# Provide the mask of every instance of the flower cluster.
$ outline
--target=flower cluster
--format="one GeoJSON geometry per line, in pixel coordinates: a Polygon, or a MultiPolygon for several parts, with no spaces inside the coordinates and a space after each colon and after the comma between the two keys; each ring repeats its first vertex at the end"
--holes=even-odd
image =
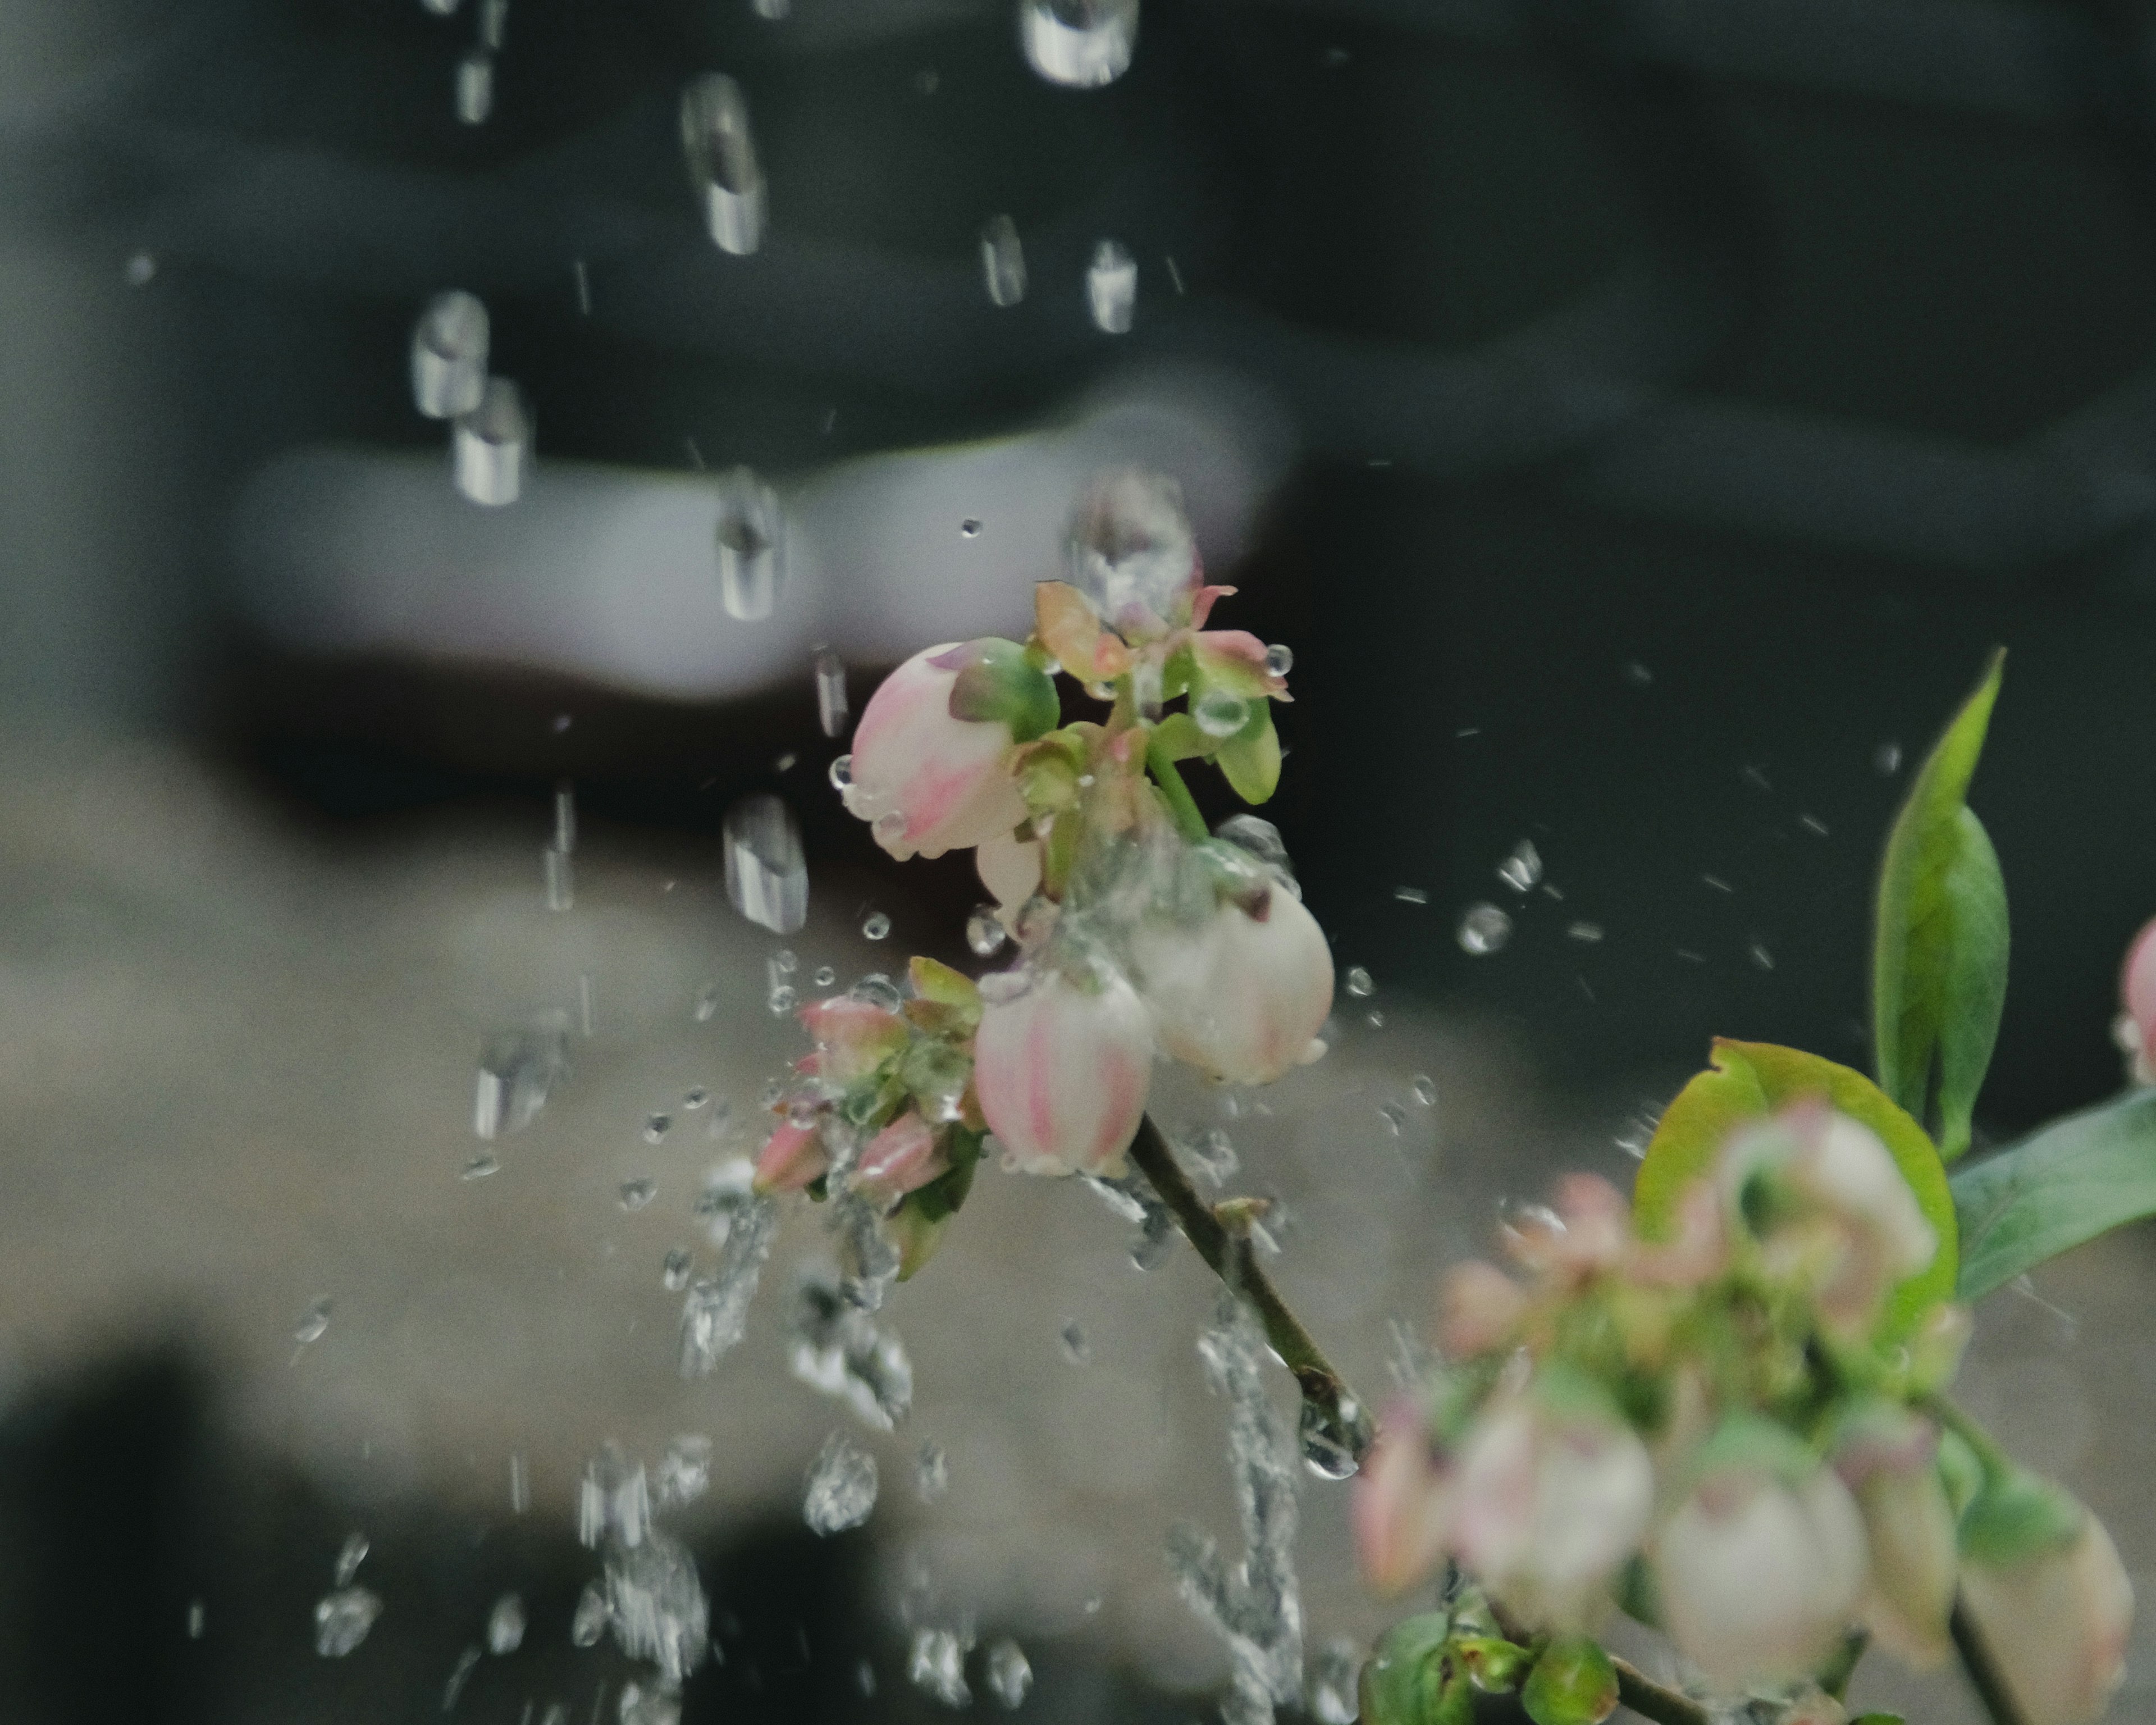
{"type": "MultiPolygon", "coordinates": [[[[2066,1725],[2095,1717],[2119,1678],[2132,1594],[2108,1538],[2080,1504],[2016,1467],[1943,1397],[1969,1331],[1964,1308],[1902,1296],[1940,1244],[1892,1153],[1868,1127],[1814,1100],[1738,1127],[1650,1230],[1607,1183],[1583,1174],[1563,1183],[1553,1205],[1512,1216],[1502,1239],[1517,1273],[1473,1261],[1446,1279],[1440,1321],[1445,1363],[1389,1414],[1357,1486],[1356,1529],[1367,1578],[1382,1591],[1403,1592],[1449,1559],[1481,1589],[1507,1632],[1576,1648],[1617,1608],[1664,1630],[1710,1692],[1805,1697],[1806,1717],[1840,1718],[1839,1706],[1811,1686],[1859,1629],[1921,1666],[1945,1656],[1956,1593],[1991,1646],[2030,1725],[2066,1725]]],[[[1471,1620],[1448,1652],[1466,1681],[1512,1643],[1471,1620]]],[[[1612,1689],[1580,1717],[1599,1717],[1615,1703],[1612,1689]]]]}
{"type": "Polygon", "coordinates": [[[965,1053],[973,1065],[968,1102],[1016,1168],[1037,1173],[1116,1173],[1142,1117],[1156,1054],[1166,1053],[1224,1081],[1266,1083],[1323,1051],[1316,1036],[1332,1008],[1332,968],[1326,938],[1301,901],[1272,829],[1248,816],[1209,834],[1179,773],[1181,762],[1209,760],[1246,802],[1263,802],[1275,789],[1281,757],[1270,703],[1286,700],[1289,654],[1245,633],[1207,629],[1213,604],[1233,589],[1206,584],[1173,483],[1134,471],[1101,480],[1081,503],[1070,532],[1068,579],[1039,585],[1034,634],[1024,644],[993,638],[932,648],[906,661],[878,688],[834,775],[848,806],[897,859],[971,848],[1003,929],[1018,941],[1016,964],[984,982],[965,1053]],[[1059,671],[1108,706],[1105,718],[1062,722],[1059,671]]]}

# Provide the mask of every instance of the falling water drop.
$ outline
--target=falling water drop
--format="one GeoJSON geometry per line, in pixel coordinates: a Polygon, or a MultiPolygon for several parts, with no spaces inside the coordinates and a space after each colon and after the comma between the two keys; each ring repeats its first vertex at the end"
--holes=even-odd
{"type": "Polygon", "coordinates": [[[1336,1637],[1327,1641],[1312,1662],[1306,1692],[1307,1709],[1318,1725],[1353,1725],[1361,1710],[1358,1688],[1363,1660],[1356,1642],[1346,1637],[1336,1637]]]}
{"type": "Polygon", "coordinates": [[[739,621],[760,621],[771,616],[784,578],[784,514],[776,493],[751,470],[739,466],[721,476],[717,484],[718,511],[715,534],[721,596],[726,612],[739,621]]]}
{"type": "Polygon", "coordinates": [[[860,931],[864,938],[872,942],[880,942],[889,936],[891,927],[891,918],[882,911],[873,911],[864,919],[860,931]]]}
{"type": "Polygon", "coordinates": [[[526,1616],[521,1596],[512,1592],[502,1594],[495,1602],[490,1615],[485,1635],[489,1650],[498,1656],[515,1652],[522,1645],[526,1626],[526,1616]]]}
{"type": "Polygon", "coordinates": [[[1357,1455],[1373,1440],[1368,1418],[1355,1399],[1342,1393],[1332,1399],[1307,1394],[1303,1398],[1299,1420],[1299,1444],[1305,1466],[1315,1476],[1336,1481],[1353,1476],[1358,1470],[1357,1455]]]}
{"type": "Polygon", "coordinates": [[[1457,940],[1462,950],[1472,956],[1486,956],[1501,950],[1508,942],[1512,931],[1512,918],[1499,907],[1486,902],[1479,902],[1471,906],[1463,915],[1457,931],[1457,940]]]}
{"type": "Polygon", "coordinates": [[[862,1450],[841,1431],[832,1431],[811,1466],[803,1500],[803,1517],[812,1531],[822,1537],[863,1524],[872,1512],[878,1491],[878,1471],[875,1456],[862,1450]]]}
{"type": "Polygon", "coordinates": [[[333,1568],[334,1587],[343,1588],[351,1585],[371,1548],[371,1543],[364,1532],[356,1530],[348,1535],[341,1548],[333,1568]]]}
{"type": "Polygon", "coordinates": [[[454,102],[457,118],[466,126],[483,125],[490,116],[494,97],[494,67],[491,54],[476,49],[459,59],[455,72],[454,102]]]}
{"type": "Polygon", "coordinates": [[[978,537],[982,531],[982,523],[978,519],[968,517],[962,521],[960,526],[961,536],[968,539],[978,537]]]}
{"type": "Polygon", "coordinates": [[[716,72],[692,80],[684,90],[680,108],[680,126],[688,171],[703,208],[707,230],[715,244],[731,254],[747,255],[758,250],[765,225],[765,183],[757,162],[746,99],[737,82],[716,72]]]}
{"type": "Polygon", "coordinates": [[[480,0],[478,24],[479,40],[488,50],[498,52],[503,47],[510,0],[480,0]]]}
{"type": "Polygon", "coordinates": [[[556,912],[566,911],[572,908],[574,901],[573,866],[570,853],[558,845],[550,845],[542,852],[545,903],[548,910],[556,912]]]}
{"type": "Polygon", "coordinates": [[[1035,73],[1050,82],[1075,88],[1094,88],[1112,82],[1127,69],[1134,50],[1138,25],[1138,0],[1019,0],[1019,26],[1024,54],[1035,73]]]}
{"type": "Polygon", "coordinates": [[[475,295],[449,290],[430,300],[414,325],[411,341],[411,382],[415,406],[421,413],[434,418],[451,418],[479,406],[486,381],[490,343],[490,319],[485,305],[475,295]]]}
{"type": "Polygon", "coordinates": [[[724,820],[725,874],[728,899],[744,918],[781,935],[797,932],[806,922],[808,888],[800,833],[791,809],[776,796],[761,793],[742,799],[729,809],[724,820]]]}
{"type": "Polygon", "coordinates": [[[1033,1673],[1026,1656],[1015,1640],[1006,1636],[991,1645],[985,1656],[984,1680],[989,1691],[1005,1709],[1015,1710],[1023,1704],[1032,1685],[1033,1673]]]}
{"type": "Polygon", "coordinates": [[[531,438],[530,417],[521,391],[512,381],[495,377],[485,381],[477,406],[454,418],[453,434],[453,469],[457,489],[471,501],[487,506],[503,506],[515,502],[521,493],[522,470],[531,438]]]}
{"type": "Polygon", "coordinates": [[[1413,1079],[1411,1087],[1417,1101],[1425,1107],[1435,1106],[1438,1096],[1438,1087],[1434,1079],[1428,1075],[1418,1075],[1413,1079]]]}
{"type": "Polygon", "coordinates": [[[1008,936],[993,906],[982,905],[975,907],[968,917],[966,927],[966,937],[968,947],[975,955],[984,957],[993,956],[1006,942],[1008,936]]]}
{"type": "Polygon", "coordinates": [[[1369,972],[1363,967],[1357,966],[1349,968],[1345,978],[1346,989],[1350,995],[1358,998],[1368,998],[1374,993],[1374,983],[1369,972]]]}
{"type": "Polygon", "coordinates": [[[825,737],[837,738],[844,733],[850,712],[844,662],[839,655],[826,647],[815,651],[813,665],[819,726],[825,737]]]}
{"type": "Polygon", "coordinates": [[[1060,1348],[1066,1362],[1075,1365],[1084,1365],[1091,1360],[1090,1345],[1083,1327],[1075,1321],[1065,1323],[1060,1335],[1060,1348]]]}
{"type": "Polygon", "coordinates": [[[930,1440],[924,1440],[920,1446],[916,1457],[916,1485],[917,1496],[922,1502],[932,1502],[941,1498],[948,1489],[948,1466],[947,1455],[942,1446],[930,1440]]]}
{"type": "Polygon", "coordinates": [[[309,1346],[321,1339],[328,1328],[333,1302],[326,1296],[314,1301],[293,1331],[293,1340],[302,1347],[309,1346]]]}
{"type": "Polygon", "coordinates": [[[979,243],[986,287],[992,303],[999,307],[1013,306],[1024,300],[1027,284],[1025,266],[1021,242],[1013,219],[1006,213],[993,216],[980,230],[979,243]]]}
{"type": "Polygon", "coordinates": [[[1543,879],[1543,865],[1538,850],[1531,840],[1523,838],[1496,869],[1499,878],[1516,891],[1524,894],[1531,891],[1543,879]]]}
{"type": "Polygon", "coordinates": [[[1096,245],[1087,271],[1086,285],[1088,304],[1093,322],[1103,333],[1116,334],[1127,333],[1132,324],[1137,283],[1137,265],[1127,249],[1114,239],[1103,239],[1096,245]]]}
{"type": "Polygon", "coordinates": [[[654,1112],[649,1116],[644,1127],[642,1135],[647,1143],[656,1144],[663,1139],[670,1129],[672,1123],[671,1117],[663,1112],[654,1112]]]}
{"type": "Polygon", "coordinates": [[[1875,770],[1881,776],[1891,777],[1897,773],[1901,765],[1902,751],[1897,741],[1888,741],[1881,743],[1873,752],[1872,762],[1875,770]]]}
{"type": "Polygon", "coordinates": [[[619,1189],[619,1206],[626,1212],[635,1213],[647,1207],[657,1194],[657,1183],[649,1178],[639,1178],[622,1183],[619,1189]]]}
{"type": "Polygon", "coordinates": [[[356,1650],[366,1639],[383,1606],[378,1596],[365,1588],[353,1586],[341,1589],[323,1597],[315,1607],[316,1648],[319,1656],[327,1658],[343,1658],[356,1650]]]}

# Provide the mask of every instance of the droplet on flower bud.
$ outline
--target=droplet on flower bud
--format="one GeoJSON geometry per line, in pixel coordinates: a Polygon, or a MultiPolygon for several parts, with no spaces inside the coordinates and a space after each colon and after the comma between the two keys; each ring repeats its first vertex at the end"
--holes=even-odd
{"type": "Polygon", "coordinates": [[[1305,1466],[1317,1477],[1336,1481],[1353,1476],[1358,1471],[1357,1450],[1371,1442],[1370,1424],[1353,1397],[1342,1396],[1329,1403],[1319,1397],[1304,1396],[1299,1418],[1299,1445],[1305,1466]]]}
{"type": "Polygon", "coordinates": [[[1272,676],[1284,677],[1289,674],[1294,663],[1295,655],[1291,649],[1284,644],[1273,644],[1266,649],[1265,658],[1265,670],[1272,676]]]}
{"type": "Polygon", "coordinates": [[[842,793],[850,787],[853,757],[850,752],[834,757],[829,767],[828,778],[833,788],[842,793]]]}
{"type": "Polygon", "coordinates": [[[1510,916],[1496,906],[1485,901],[1471,905],[1464,914],[1457,931],[1457,941],[1462,950],[1472,956],[1486,956],[1499,951],[1507,943],[1512,930],[1510,916]]]}
{"type": "Polygon", "coordinates": [[[1217,688],[1206,691],[1192,706],[1193,716],[1199,730],[1210,737],[1219,740],[1232,737],[1242,729],[1249,718],[1249,703],[1224,690],[1217,688]]]}
{"type": "Polygon", "coordinates": [[[851,998],[858,1001],[879,1007],[886,1011],[896,1011],[901,1004],[903,995],[889,977],[880,973],[872,973],[862,978],[850,991],[851,998]]]}
{"type": "Polygon", "coordinates": [[[993,906],[983,905],[976,907],[968,917],[966,931],[968,948],[978,956],[984,957],[993,956],[1005,943],[1008,937],[993,906]]]}

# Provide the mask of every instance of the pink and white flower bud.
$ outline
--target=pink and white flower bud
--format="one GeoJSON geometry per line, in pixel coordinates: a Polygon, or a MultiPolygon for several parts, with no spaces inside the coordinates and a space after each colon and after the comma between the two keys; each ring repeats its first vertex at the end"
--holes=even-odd
{"type": "Polygon", "coordinates": [[[1629,1425],[1597,1409],[1548,1401],[1532,1389],[1524,1394],[1501,1396],[1485,1407],[1461,1445],[1453,1481],[1450,1544],[1460,1560],[1502,1600],[1537,1627],[1590,1629],[1606,1605],[1609,1583],[1645,1535],[1653,1508],[1654,1475],[1647,1450],[1629,1425]]]}
{"type": "Polygon", "coordinates": [[[1332,1006],[1333,968],[1330,948],[1315,919],[1291,893],[1276,888],[1260,894],[1255,915],[1235,902],[1223,903],[1195,930],[1160,922],[1142,927],[1133,945],[1146,999],[1156,1015],[1162,1045],[1173,1055],[1223,1081],[1247,1084],[1268,1083],[1314,1057],[1315,1040],[1332,1006]]]}
{"type": "Polygon", "coordinates": [[[1390,1406],[1381,1419],[1378,1436],[1353,1480],[1351,1516],[1362,1573],[1373,1591],[1388,1598],[1404,1593],[1428,1576],[1445,1554],[1446,1497],[1442,1476],[1431,1453],[1420,1409],[1402,1399],[1390,1406]]]}
{"type": "Polygon", "coordinates": [[[2156,1083],[2156,921],[2152,921],[2142,928],[2128,947],[2121,973],[2121,1003],[2133,1034],[2133,1076],[2142,1084],[2156,1083]]]}
{"type": "Polygon", "coordinates": [[[1120,976],[1106,975],[1089,987],[1051,969],[1040,973],[1014,997],[1001,999],[984,988],[984,1006],[974,1045],[974,1085],[983,1116],[1014,1165],[1024,1172],[1050,1175],[1118,1173],[1142,1117],[1151,1077],[1154,1038],[1150,1014],[1133,989],[1120,976]]]}
{"type": "Polygon", "coordinates": [[[830,1165],[818,1122],[798,1124],[788,1120],[774,1129],[758,1156],[753,1176],[753,1189],[761,1194],[802,1190],[827,1173],[830,1165]]]}
{"type": "Polygon", "coordinates": [[[850,1185],[879,1207],[886,1210],[904,1196],[947,1172],[950,1164],[940,1138],[917,1111],[909,1108],[881,1129],[865,1146],[851,1176],[850,1185]]]}
{"type": "Polygon", "coordinates": [[[1710,1474],[1679,1507],[1657,1538],[1653,1563],[1665,1622],[1677,1647],[1719,1689],[1732,1692],[1746,1685],[1794,1680],[1817,1668],[1856,1615],[1866,1576],[1866,1548],[1862,1518],[1847,1489],[1831,1471],[1820,1466],[1793,1482],[1763,1467],[1729,1466],[1710,1474]]]}
{"type": "Polygon", "coordinates": [[[842,996],[802,1008],[797,1016],[819,1046],[813,1074],[830,1085],[844,1090],[906,1046],[910,1036],[905,1021],[897,1014],[871,1003],[842,996]]]}
{"type": "Polygon", "coordinates": [[[1964,1565],[1961,1584],[1967,1606],[2029,1725],[2084,1725],[2097,1717],[2123,1678],[2125,1649],[2132,1625],[2133,1589],[2108,1535],[2094,1516],[2085,1514],[2082,1529],[2070,1543],[2049,1548],[2009,1566],[1991,1566],[1970,1560],[1964,1565]]]}
{"type": "Polygon", "coordinates": [[[850,813],[870,822],[877,843],[901,861],[918,854],[931,858],[1009,833],[1028,814],[1010,768],[1015,740],[1009,725],[998,719],[966,720],[952,716],[950,702],[962,666],[937,663],[958,650],[952,643],[915,655],[891,674],[871,696],[855,733],[845,803],[850,813]]]}
{"type": "Polygon", "coordinates": [[[1863,1521],[1871,1563],[1862,1616],[1875,1636],[1917,1669],[1941,1663],[1950,1649],[1948,1621],[1954,1595],[1958,1564],[1955,1517],[1936,1466],[1938,1433],[1934,1426],[1899,1408],[1881,1404],[1856,1422],[1835,1447],[1833,1466],[1855,1495],[1863,1521]]]}

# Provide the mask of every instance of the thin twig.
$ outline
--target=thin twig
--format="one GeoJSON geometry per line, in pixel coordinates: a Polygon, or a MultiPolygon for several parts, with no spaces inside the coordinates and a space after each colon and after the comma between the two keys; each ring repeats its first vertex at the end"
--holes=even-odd
{"type": "Polygon", "coordinates": [[[1657,1725],[1713,1725],[1713,1715],[1705,1705],[1682,1693],[1656,1682],[1624,1659],[1610,1656],[1618,1680],[1620,1704],[1657,1725]]]}
{"type": "MultiPolygon", "coordinates": [[[[1229,1287],[1246,1299],[1259,1316],[1270,1344],[1296,1379],[1306,1397],[1334,1408],[1367,1409],[1286,1304],[1253,1256],[1247,1235],[1230,1229],[1204,1199],[1176,1162],[1163,1133],[1149,1115],[1142,1119],[1129,1158],[1146,1177],[1199,1254],[1229,1287]]],[[[1367,1417],[1342,1422],[1358,1463],[1368,1449],[1371,1428],[1367,1417]]]]}
{"type": "Polygon", "coordinates": [[[1957,1653],[1970,1682],[1993,1725],[2028,1725],[2025,1717],[2009,1689],[2004,1676],[1967,1608],[1964,1598],[1958,1594],[1949,1619],[1949,1630],[1957,1653]]]}

